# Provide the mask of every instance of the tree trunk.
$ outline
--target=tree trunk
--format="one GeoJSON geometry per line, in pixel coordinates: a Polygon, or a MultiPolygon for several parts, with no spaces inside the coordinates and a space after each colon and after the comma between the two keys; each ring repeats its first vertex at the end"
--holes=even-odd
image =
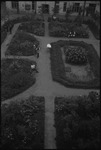
{"type": "Polygon", "coordinates": [[[19,1],[17,1],[17,14],[19,14],[19,1]]]}
{"type": "Polygon", "coordinates": [[[86,3],[86,1],[84,1],[84,4],[82,17],[82,23],[83,23],[85,11],[86,7],[85,9],[86,3]]]}

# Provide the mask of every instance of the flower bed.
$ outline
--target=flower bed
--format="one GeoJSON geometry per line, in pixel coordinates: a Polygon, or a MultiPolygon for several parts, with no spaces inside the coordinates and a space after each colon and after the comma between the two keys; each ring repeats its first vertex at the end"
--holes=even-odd
{"type": "Polygon", "coordinates": [[[45,101],[44,97],[39,97],[31,96],[28,98],[29,99],[12,102],[11,101],[9,105],[5,104],[3,104],[1,108],[2,123],[1,124],[2,131],[1,136],[2,136],[1,143],[1,148],[4,149],[44,149],[44,115],[45,117],[44,102],[45,101]]]}
{"type": "Polygon", "coordinates": [[[44,25],[44,23],[40,21],[38,21],[34,22],[23,23],[19,26],[18,30],[21,30],[32,33],[39,36],[44,36],[45,32],[44,25]]]}
{"type": "Polygon", "coordinates": [[[9,45],[7,50],[5,54],[6,55],[13,55],[24,56],[28,56],[35,55],[36,49],[39,45],[39,43],[36,38],[32,36],[25,32],[21,31],[20,31],[18,32],[17,32],[9,45]]]}
{"type": "Polygon", "coordinates": [[[31,69],[31,65],[34,64],[36,64],[36,62],[22,59],[4,59],[3,61],[2,59],[1,66],[1,100],[4,100],[12,97],[15,96],[20,93],[24,91],[34,84],[35,84],[36,80],[34,73],[33,75],[33,70],[31,69]]]}
{"type": "Polygon", "coordinates": [[[85,50],[81,47],[72,47],[74,48],[68,47],[66,53],[65,51],[66,59],[66,63],[69,63],[75,65],[83,65],[87,64],[87,56],[86,51],[83,51],[85,50]]]}
{"type": "Polygon", "coordinates": [[[60,40],[60,41],[52,43],[51,42],[52,47],[50,51],[51,66],[52,76],[53,80],[58,82],[62,84],[67,87],[78,88],[91,89],[95,89],[100,87],[100,63],[99,58],[96,51],[95,50],[93,46],[83,42],[71,41],[64,41],[60,40]],[[88,61],[90,65],[91,69],[94,74],[95,78],[91,80],[88,82],[83,81],[79,81],[73,80],[75,81],[69,80],[71,79],[67,77],[66,74],[64,63],[62,58],[62,54],[61,47],[64,47],[65,45],[69,46],[70,45],[75,46],[73,45],[78,46],[80,46],[86,49],[88,53],[87,58],[88,56],[88,61]]]}
{"type": "Polygon", "coordinates": [[[55,119],[56,135],[56,139],[57,149],[100,149],[100,97],[96,92],[92,92],[87,96],[85,95],[81,96],[63,97],[56,97],[55,100],[55,119]]]}
{"type": "Polygon", "coordinates": [[[67,23],[63,22],[65,23],[60,23],[57,21],[53,21],[49,23],[49,34],[50,36],[61,37],[76,38],[89,38],[89,36],[87,32],[86,33],[86,29],[81,26],[78,26],[75,22],[74,24],[72,23],[67,23]]]}

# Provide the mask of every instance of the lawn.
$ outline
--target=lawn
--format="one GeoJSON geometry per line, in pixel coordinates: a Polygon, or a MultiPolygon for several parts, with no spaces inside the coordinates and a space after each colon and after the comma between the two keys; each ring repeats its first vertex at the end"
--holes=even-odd
{"type": "Polygon", "coordinates": [[[96,150],[100,149],[100,95],[95,92],[90,92],[88,96],[86,95],[81,96],[63,97],[56,97],[55,100],[55,118],[56,136],[56,141],[57,149],[84,149],[84,150],[88,149],[92,149],[96,150]]]}
{"type": "Polygon", "coordinates": [[[18,30],[22,30],[26,32],[27,32],[40,36],[44,36],[45,32],[44,26],[44,22],[43,22],[39,20],[40,21],[37,20],[35,21],[31,21],[26,23],[22,23],[19,27],[18,30]]]}
{"type": "Polygon", "coordinates": [[[44,97],[39,97],[31,96],[27,99],[18,101],[11,102],[8,104],[3,104],[1,108],[1,117],[2,115],[1,128],[2,130],[1,135],[2,139],[1,140],[1,148],[4,149],[44,149],[44,118],[45,114],[44,105],[44,97]]]}
{"type": "Polygon", "coordinates": [[[32,63],[33,64],[36,64],[36,62],[27,60],[28,59],[3,59],[1,62],[1,99],[2,101],[17,95],[18,94],[24,91],[34,84],[35,84],[36,80],[35,73],[31,68],[32,63]]]}
{"type": "Polygon", "coordinates": [[[39,47],[39,41],[33,36],[32,36],[25,32],[21,31],[17,31],[12,40],[11,41],[11,42],[8,47],[6,52],[5,55],[12,55],[25,56],[29,56],[37,54],[35,52],[37,47],[39,47]]]}
{"type": "Polygon", "coordinates": [[[53,80],[58,82],[62,84],[67,87],[76,88],[93,89],[91,88],[96,89],[100,87],[100,60],[96,51],[92,45],[84,42],[72,41],[63,41],[61,40],[53,43],[51,43],[52,47],[50,51],[51,66],[52,76],[53,80]]]}

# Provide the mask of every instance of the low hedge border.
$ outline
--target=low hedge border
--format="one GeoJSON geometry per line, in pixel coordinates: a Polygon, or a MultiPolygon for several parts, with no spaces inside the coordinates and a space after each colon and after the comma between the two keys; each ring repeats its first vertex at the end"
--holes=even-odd
{"type": "Polygon", "coordinates": [[[99,58],[96,51],[95,51],[94,47],[84,42],[73,41],[69,40],[71,41],[64,41],[60,40],[60,41],[53,43],[51,43],[52,47],[50,51],[51,66],[52,76],[53,80],[58,82],[62,84],[67,87],[75,88],[92,89],[99,89],[100,87],[100,73],[98,67],[99,69],[100,63],[99,58]],[[78,45],[84,47],[89,51],[88,55],[90,56],[87,56],[92,58],[88,60],[90,61],[89,62],[96,78],[93,80],[86,83],[87,82],[81,82],[75,81],[77,82],[71,82],[71,81],[67,79],[65,71],[65,67],[62,59],[62,53],[60,47],[63,47],[65,45],[69,45],[67,44],[72,45],[78,45]]]}
{"type": "Polygon", "coordinates": [[[57,149],[68,149],[66,148],[72,149],[76,149],[74,150],[81,149],[96,149],[96,150],[100,148],[100,96],[98,92],[91,91],[88,95],[75,96],[63,97],[55,97],[55,113],[54,111],[55,117],[56,136],[56,143],[57,149]]]}

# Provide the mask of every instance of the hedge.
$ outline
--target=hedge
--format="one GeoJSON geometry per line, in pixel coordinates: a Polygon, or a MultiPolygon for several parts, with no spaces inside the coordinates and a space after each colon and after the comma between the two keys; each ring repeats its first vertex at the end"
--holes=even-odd
{"type": "Polygon", "coordinates": [[[53,43],[51,43],[52,47],[50,51],[51,66],[52,76],[53,80],[58,82],[62,84],[67,87],[76,88],[93,89],[99,89],[100,87],[100,73],[98,67],[99,69],[100,63],[99,58],[97,54],[97,53],[94,48],[92,48],[93,46],[86,44],[88,43],[73,41],[64,41],[60,40],[60,41],[53,43]],[[77,81],[75,82],[72,81],[72,82],[66,77],[65,68],[62,58],[62,53],[60,47],[64,46],[65,45],[69,45],[67,44],[72,45],[76,45],[77,47],[77,45],[85,47],[89,53],[88,59],[90,57],[92,58],[88,60],[90,61],[89,62],[96,78],[86,83],[86,82],[77,81]]]}
{"type": "Polygon", "coordinates": [[[100,40],[100,29],[98,29],[97,25],[93,22],[95,21],[89,20],[88,21],[84,21],[83,23],[88,25],[95,38],[98,40],[100,40]]]}

